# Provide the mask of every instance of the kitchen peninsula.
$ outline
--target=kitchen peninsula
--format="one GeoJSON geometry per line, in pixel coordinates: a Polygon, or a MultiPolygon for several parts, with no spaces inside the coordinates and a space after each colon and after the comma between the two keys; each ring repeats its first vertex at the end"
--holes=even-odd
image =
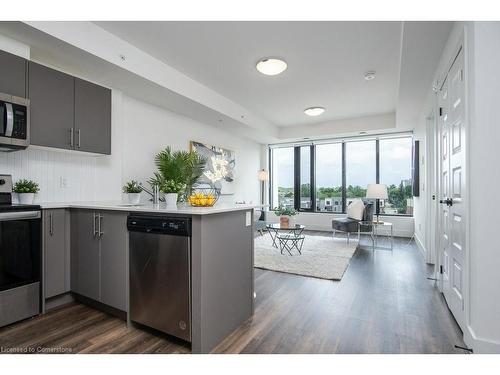
{"type": "MultiPolygon", "coordinates": [[[[134,218],[150,218],[164,220],[163,227],[184,220],[189,223],[189,266],[189,303],[190,319],[187,323],[193,353],[208,353],[222,340],[253,314],[253,209],[254,205],[231,205],[219,203],[215,207],[200,208],[185,206],[171,209],[164,206],[148,204],[133,206],[120,202],[84,202],[80,203],[42,203],[44,230],[44,273],[46,306],[53,306],[61,294],[74,297],[81,302],[111,310],[132,324],[131,313],[132,287],[129,270],[132,266],[131,250],[133,246],[132,231],[127,230],[127,219],[134,218]],[[57,279],[50,267],[61,262],[68,264],[66,274],[57,279]],[[58,233],[63,233],[58,260],[58,247],[53,245],[58,233]]],[[[163,286],[181,282],[173,278],[170,282],[144,289],[141,294],[153,293],[163,286]]],[[[162,307],[170,311],[181,298],[174,298],[162,307]]],[[[162,240],[144,241],[149,246],[160,246],[162,240]]],[[[186,329],[184,320],[175,323],[186,329]]],[[[149,263],[161,257],[150,256],[149,263]]],[[[179,242],[173,241],[171,247],[176,247],[179,242]]]]}

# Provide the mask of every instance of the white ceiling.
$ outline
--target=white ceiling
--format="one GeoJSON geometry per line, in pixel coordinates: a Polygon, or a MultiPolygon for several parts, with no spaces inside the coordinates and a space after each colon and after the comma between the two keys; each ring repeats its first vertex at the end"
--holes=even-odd
{"type": "Polygon", "coordinates": [[[0,22],[0,33],[30,46],[32,59],[122,91],[127,94],[194,119],[235,133],[262,143],[270,143],[299,140],[307,137],[324,138],[356,134],[360,132],[379,133],[414,129],[430,91],[432,80],[452,26],[452,22],[167,22],[71,22],[32,21],[28,22],[0,22]],[[270,77],[256,72],[255,63],[264,56],[283,57],[288,63],[290,68],[281,75],[270,77]],[[312,118],[303,115],[303,108],[323,105],[327,110],[324,115],[312,118]],[[377,78],[366,82],[362,75],[368,70],[377,70],[377,78]]]}
{"type": "Polygon", "coordinates": [[[402,32],[402,22],[95,22],[101,27],[190,77],[259,115],[273,124],[284,127],[328,122],[332,120],[395,112],[398,98],[402,32]],[[272,77],[262,75],[256,71],[255,64],[261,57],[282,57],[288,62],[288,68],[283,74],[272,77]],[[305,115],[302,110],[312,106],[323,106],[327,111],[321,116],[312,118],[305,115]],[[376,80],[365,81],[363,75],[367,70],[376,70],[376,80]]]}

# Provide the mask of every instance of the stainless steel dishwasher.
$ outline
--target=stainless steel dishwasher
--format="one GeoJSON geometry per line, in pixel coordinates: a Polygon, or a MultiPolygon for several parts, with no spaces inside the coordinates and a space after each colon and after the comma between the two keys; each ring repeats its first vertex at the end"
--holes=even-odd
{"type": "Polygon", "coordinates": [[[138,215],[129,215],[127,222],[130,242],[129,266],[130,280],[130,320],[180,338],[187,341],[191,341],[191,304],[190,281],[191,234],[191,218],[138,215]]]}

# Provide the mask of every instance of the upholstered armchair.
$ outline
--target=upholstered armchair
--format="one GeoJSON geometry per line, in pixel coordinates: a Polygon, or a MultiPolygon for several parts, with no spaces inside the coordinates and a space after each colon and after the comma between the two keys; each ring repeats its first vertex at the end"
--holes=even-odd
{"type": "Polygon", "coordinates": [[[373,221],[374,209],[374,204],[371,202],[364,202],[365,207],[364,208],[362,220],[359,220],[348,217],[336,219],[332,220],[333,235],[334,237],[337,231],[343,232],[347,234],[347,242],[349,242],[351,233],[358,233],[358,229],[361,232],[371,232],[371,228],[363,226],[360,229],[358,223],[361,221],[373,221]]]}

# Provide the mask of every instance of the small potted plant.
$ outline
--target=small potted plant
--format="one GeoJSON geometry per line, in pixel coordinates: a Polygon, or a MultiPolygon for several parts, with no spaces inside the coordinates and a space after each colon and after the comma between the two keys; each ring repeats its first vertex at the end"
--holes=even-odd
{"type": "Polygon", "coordinates": [[[39,184],[31,180],[21,179],[14,184],[13,191],[18,194],[19,203],[24,204],[33,204],[35,194],[39,193],[39,184]]]}
{"type": "Polygon", "coordinates": [[[173,207],[177,205],[178,198],[180,193],[184,192],[186,188],[186,184],[172,180],[166,180],[160,184],[159,189],[161,193],[165,194],[165,199],[167,207],[173,207]]]}
{"type": "Polygon", "coordinates": [[[275,214],[275,215],[280,217],[280,224],[283,226],[289,226],[290,224],[291,217],[297,215],[298,213],[296,210],[290,207],[285,207],[281,205],[280,206],[276,208],[273,210],[275,214]]]}
{"type": "Polygon", "coordinates": [[[127,194],[129,203],[133,205],[138,205],[140,201],[140,194],[143,190],[139,183],[134,180],[132,180],[128,182],[123,186],[123,192],[127,194]]]}

